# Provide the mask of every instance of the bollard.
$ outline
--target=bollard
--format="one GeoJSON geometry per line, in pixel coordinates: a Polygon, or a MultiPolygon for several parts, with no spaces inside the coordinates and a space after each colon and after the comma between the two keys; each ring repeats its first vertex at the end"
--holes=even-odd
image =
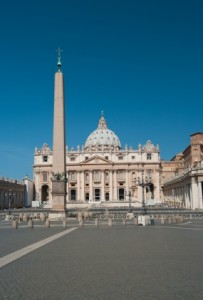
{"type": "Polygon", "coordinates": [[[82,215],[83,216],[82,212],[78,212],[78,217],[77,215],[78,219],[79,223],[82,219],[82,215]]]}
{"type": "Polygon", "coordinates": [[[63,225],[63,227],[67,227],[67,222],[65,218],[64,218],[62,223],[63,225]]]}
{"type": "Polygon", "coordinates": [[[34,220],[30,219],[28,220],[28,224],[27,224],[29,228],[33,229],[33,221],[34,220]]]}
{"type": "Polygon", "coordinates": [[[22,221],[23,219],[23,222],[28,222],[28,216],[25,212],[23,215],[22,221]]]}
{"type": "Polygon", "coordinates": [[[165,224],[165,220],[162,216],[161,218],[161,225],[164,225],[165,224]]]}
{"type": "Polygon", "coordinates": [[[176,220],[174,216],[172,216],[172,224],[175,224],[176,222],[176,220]]]}
{"type": "Polygon", "coordinates": [[[176,223],[180,223],[180,217],[178,217],[180,216],[176,217],[176,223]]]}
{"type": "Polygon", "coordinates": [[[99,225],[99,219],[97,218],[95,218],[95,226],[98,227],[99,225]]]}
{"type": "Polygon", "coordinates": [[[108,226],[111,227],[112,227],[112,218],[108,218],[108,226]]]}
{"type": "Polygon", "coordinates": [[[84,218],[85,220],[89,220],[89,212],[87,210],[84,214],[84,218]]]}
{"type": "Polygon", "coordinates": [[[40,220],[43,222],[47,221],[46,220],[46,218],[44,214],[42,213],[40,213],[40,220]]]}
{"type": "Polygon", "coordinates": [[[50,228],[50,220],[48,218],[45,222],[45,226],[46,228],[50,228]]]}
{"type": "Polygon", "coordinates": [[[23,213],[20,213],[19,216],[19,222],[23,221],[23,213]]]}
{"type": "Polygon", "coordinates": [[[79,227],[82,227],[80,228],[84,227],[84,220],[82,218],[79,222],[79,227]]]}
{"type": "Polygon", "coordinates": [[[15,219],[13,219],[12,222],[12,228],[14,229],[18,229],[18,221],[15,219]]]}
{"type": "Polygon", "coordinates": [[[134,219],[134,225],[138,225],[138,218],[136,216],[134,219]]]}
{"type": "Polygon", "coordinates": [[[124,217],[123,221],[123,225],[126,226],[126,219],[124,217]]]}

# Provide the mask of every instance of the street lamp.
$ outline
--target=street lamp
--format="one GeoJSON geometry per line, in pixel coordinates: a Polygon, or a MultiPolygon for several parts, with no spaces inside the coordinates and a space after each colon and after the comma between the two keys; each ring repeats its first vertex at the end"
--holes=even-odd
{"type": "Polygon", "coordinates": [[[129,212],[131,212],[131,198],[132,194],[131,191],[127,192],[126,190],[125,194],[126,192],[126,196],[128,196],[129,200],[129,212]]]}
{"type": "Polygon", "coordinates": [[[5,193],[5,196],[7,196],[8,201],[8,205],[9,211],[11,209],[11,205],[13,196],[16,195],[12,192],[12,188],[11,190],[10,188],[8,193],[5,193]]]}
{"type": "Polygon", "coordinates": [[[144,209],[144,213],[146,213],[146,207],[145,202],[144,189],[147,185],[148,188],[151,184],[151,178],[147,177],[144,178],[144,171],[142,168],[141,173],[141,178],[138,177],[137,180],[135,177],[135,180],[137,184],[138,185],[142,187],[142,208],[144,209]]]}

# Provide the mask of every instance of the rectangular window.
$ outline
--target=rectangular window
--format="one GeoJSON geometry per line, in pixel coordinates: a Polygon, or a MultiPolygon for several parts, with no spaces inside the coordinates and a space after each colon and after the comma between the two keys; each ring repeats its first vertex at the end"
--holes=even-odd
{"type": "Polygon", "coordinates": [[[118,171],[117,177],[119,181],[122,181],[120,180],[125,181],[125,172],[121,171],[118,171]]]}
{"type": "Polygon", "coordinates": [[[77,179],[77,177],[76,172],[70,172],[69,177],[69,181],[76,181],[77,179]]]}
{"type": "Polygon", "coordinates": [[[89,173],[85,173],[85,182],[89,182],[89,173]]]}
{"type": "Polygon", "coordinates": [[[43,162],[47,162],[48,160],[48,156],[43,156],[43,162]]]}
{"type": "Polygon", "coordinates": [[[107,171],[105,174],[105,182],[108,182],[110,180],[109,173],[107,171]]]}
{"type": "Polygon", "coordinates": [[[94,182],[100,182],[101,180],[101,175],[100,171],[94,171],[94,182]]]}
{"type": "Polygon", "coordinates": [[[147,160],[151,160],[151,154],[148,153],[147,156],[147,160]]]}

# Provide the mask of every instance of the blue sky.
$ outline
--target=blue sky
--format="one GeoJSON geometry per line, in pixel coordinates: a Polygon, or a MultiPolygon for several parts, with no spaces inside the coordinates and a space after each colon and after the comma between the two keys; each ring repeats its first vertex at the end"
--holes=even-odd
{"type": "Polygon", "coordinates": [[[41,1],[37,0],[23,1],[7,0],[0,5],[1,57],[0,89],[1,95],[0,122],[0,176],[22,179],[27,173],[32,179],[33,152],[35,147],[42,147],[43,142],[52,146],[53,110],[53,94],[54,74],[56,70],[57,54],[56,50],[59,46],[63,49],[62,58],[62,68],[65,80],[67,143],[70,148],[84,144],[89,134],[96,129],[102,110],[108,123],[108,127],[117,134],[123,147],[127,145],[137,149],[139,143],[144,144],[149,139],[155,144],[159,144],[162,159],[170,159],[189,144],[190,134],[203,130],[203,20],[203,1],[172,0],[168,1],[148,0],[75,0],[41,1]]]}

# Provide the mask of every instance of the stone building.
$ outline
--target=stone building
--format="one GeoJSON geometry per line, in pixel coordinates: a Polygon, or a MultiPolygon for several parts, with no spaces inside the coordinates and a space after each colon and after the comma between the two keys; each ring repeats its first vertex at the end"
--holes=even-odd
{"type": "MultiPolygon", "coordinates": [[[[92,205],[107,206],[128,206],[129,204],[133,206],[140,206],[142,199],[142,187],[138,185],[138,179],[142,177],[142,172],[145,180],[148,180],[149,184],[144,188],[145,197],[145,201],[152,200],[159,203],[161,198],[160,175],[160,156],[159,147],[153,145],[151,141],[147,141],[145,145],[139,145],[137,151],[127,147],[122,150],[120,140],[114,132],[108,128],[106,121],[103,114],[99,120],[98,126],[88,137],[85,143],[84,147],[79,147],[75,150],[66,148],[67,195],[66,200],[66,207],[88,207],[92,205]]],[[[52,207],[52,180],[53,172],[52,168],[53,162],[53,156],[52,149],[45,143],[41,149],[35,149],[34,160],[34,178],[36,194],[47,207],[52,207]]]]}
{"type": "Polygon", "coordinates": [[[163,185],[164,202],[171,205],[180,206],[192,209],[203,209],[203,133],[195,133],[190,136],[190,143],[186,149],[179,154],[174,157],[171,162],[166,162],[162,164],[163,168],[163,173],[165,176],[162,183],[163,185]],[[173,172],[166,177],[168,165],[173,169],[173,172]]]}
{"type": "Polygon", "coordinates": [[[23,181],[19,181],[12,179],[5,178],[1,177],[0,180],[0,207],[2,210],[5,209],[20,208],[24,207],[25,203],[25,185],[23,181]]]}
{"type": "Polygon", "coordinates": [[[159,145],[155,146],[149,139],[145,145],[139,145],[137,150],[128,147],[122,148],[121,143],[118,137],[113,131],[108,128],[103,112],[98,123],[98,127],[88,136],[84,146],[78,146],[76,150],[66,148],[65,137],[65,121],[63,77],[61,70],[61,65],[60,48],[58,54],[58,70],[55,75],[54,96],[54,113],[53,150],[46,143],[39,149],[35,148],[33,169],[35,189],[35,201],[37,201],[45,207],[63,211],[68,208],[92,207],[97,206],[109,207],[140,206],[146,203],[151,205],[159,203],[190,208],[203,208],[202,200],[203,164],[203,133],[196,133],[191,136],[191,143],[184,151],[178,154],[170,161],[161,161],[160,156],[159,145]]]}

